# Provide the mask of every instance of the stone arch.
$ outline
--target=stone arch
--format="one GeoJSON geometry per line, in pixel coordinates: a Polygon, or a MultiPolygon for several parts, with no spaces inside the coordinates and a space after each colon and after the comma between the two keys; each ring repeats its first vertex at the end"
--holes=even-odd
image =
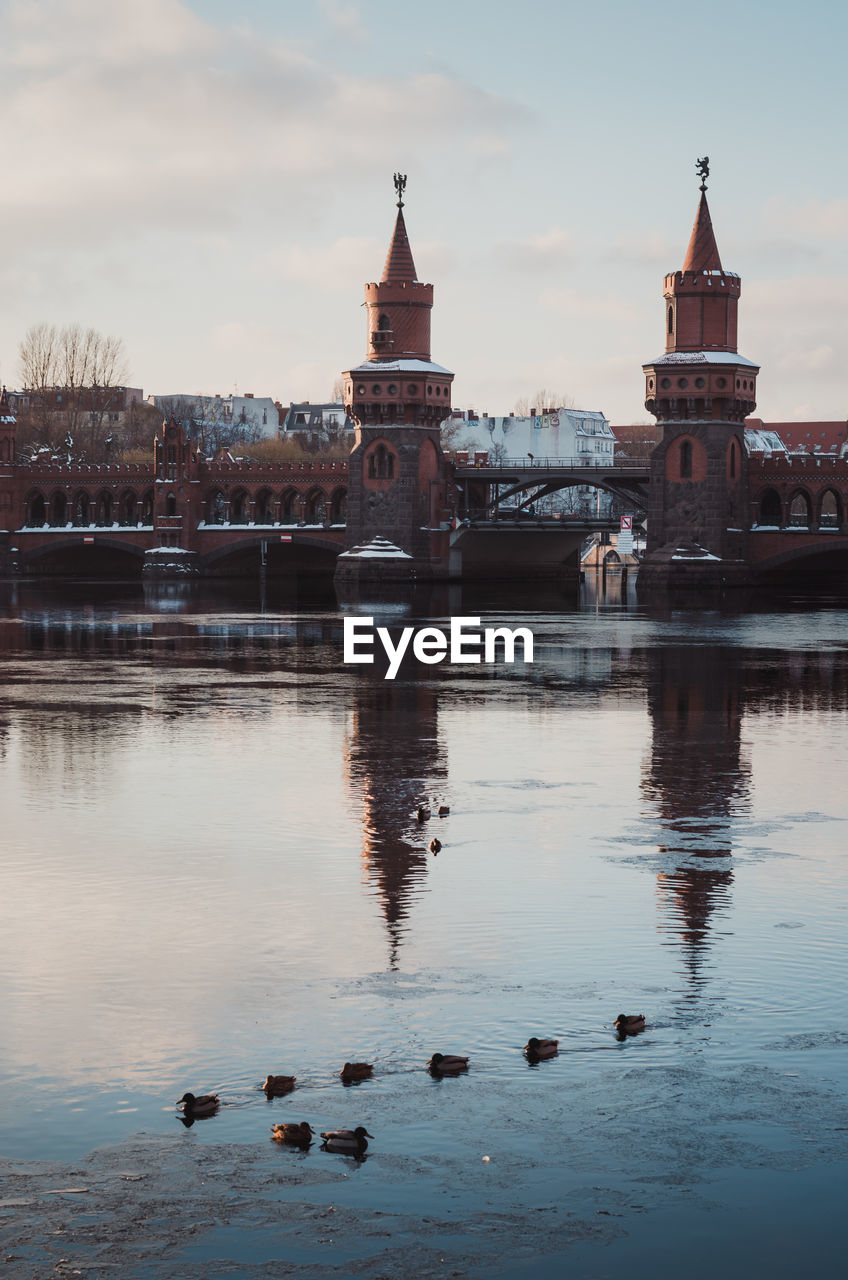
{"type": "Polygon", "coordinates": [[[293,524],[298,522],[299,518],[298,495],[297,490],[290,488],[283,492],[280,499],[280,513],[279,518],[281,524],[293,524]]]}
{"type": "Polygon", "coordinates": [[[220,489],[216,489],[209,492],[206,498],[206,524],[223,524],[227,518],[227,503],[223,493],[220,489]]]}
{"type": "Polygon", "coordinates": [[[240,525],[248,523],[249,513],[249,500],[247,492],[244,488],[238,488],[232,493],[229,503],[229,515],[230,523],[240,525]]]}
{"type": "Polygon", "coordinates": [[[67,502],[67,496],[64,490],[55,490],[51,497],[50,504],[50,524],[54,527],[60,527],[66,525],[68,521],[67,502]]]}
{"type": "Polygon", "coordinates": [[[818,517],[817,522],[819,528],[838,528],[842,525],[844,516],[843,502],[839,493],[831,487],[821,492],[818,503],[818,517]]]}
{"type": "Polygon", "coordinates": [[[258,525],[267,525],[274,523],[274,507],[273,496],[271,490],[267,488],[262,488],[256,495],[254,503],[254,523],[258,525]]]}
{"type": "Polygon", "coordinates": [[[138,499],[136,493],[132,490],[125,490],[121,495],[119,502],[119,523],[124,526],[135,525],[138,520],[138,499]]]}
{"type": "Polygon", "coordinates": [[[111,525],[113,521],[112,511],[113,501],[112,495],[109,491],[104,489],[99,492],[95,501],[95,518],[97,526],[104,526],[111,525]]]}
{"type": "Polygon", "coordinates": [[[335,524],[345,523],[346,518],[347,496],[347,489],[344,487],[339,487],[332,494],[330,506],[330,523],[335,524]]]}
{"type": "Polygon", "coordinates": [[[75,526],[88,526],[90,523],[90,498],[87,490],[81,490],[74,494],[72,512],[72,521],[75,526]]]}
{"type": "Polygon", "coordinates": [[[783,515],[782,502],[778,491],[772,487],[764,490],[760,498],[759,507],[758,524],[765,526],[781,526],[783,522],[783,515]]]}
{"type": "Polygon", "coordinates": [[[27,497],[25,506],[26,510],[25,523],[28,527],[39,527],[47,523],[47,505],[43,493],[37,490],[31,492],[27,497]]]}
{"type": "Polygon", "coordinates": [[[794,528],[810,528],[812,517],[812,505],[809,493],[804,489],[799,488],[791,495],[788,506],[788,526],[794,528]]]}
{"type": "Polygon", "coordinates": [[[305,523],[310,524],[323,524],[327,518],[327,507],[326,496],[322,489],[316,487],[308,493],[305,506],[305,523]]]}

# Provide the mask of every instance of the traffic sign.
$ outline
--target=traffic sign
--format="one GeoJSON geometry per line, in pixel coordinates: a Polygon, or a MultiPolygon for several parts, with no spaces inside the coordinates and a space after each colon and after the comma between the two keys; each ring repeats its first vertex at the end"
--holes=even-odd
{"type": "Polygon", "coordinates": [[[622,531],[632,530],[632,515],[623,515],[621,518],[621,522],[620,526],[622,531]]]}

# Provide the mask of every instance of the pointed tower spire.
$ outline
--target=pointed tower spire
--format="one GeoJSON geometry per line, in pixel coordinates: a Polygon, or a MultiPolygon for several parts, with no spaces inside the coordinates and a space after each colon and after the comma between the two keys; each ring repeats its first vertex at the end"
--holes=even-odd
{"type": "Polygon", "coordinates": [[[692,231],[683,267],[683,272],[723,272],[712,224],[706,196],[706,188],[702,187],[698,211],[692,231]]]}
{"type": "Polygon", "coordinates": [[[382,274],[382,283],[416,282],[417,278],[416,270],[404,221],[402,201],[399,201],[395,226],[382,274]]]}

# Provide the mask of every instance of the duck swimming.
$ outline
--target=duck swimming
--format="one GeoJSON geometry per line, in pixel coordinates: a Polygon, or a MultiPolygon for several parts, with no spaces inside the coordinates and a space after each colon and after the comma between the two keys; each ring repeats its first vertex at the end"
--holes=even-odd
{"type": "Polygon", "coordinates": [[[321,1133],[325,1148],[330,1151],[358,1156],[363,1156],[368,1146],[367,1139],[374,1137],[362,1126],[358,1126],[353,1130],[326,1131],[321,1133]]]}
{"type": "Polygon", "coordinates": [[[646,1019],[644,1014],[634,1015],[628,1015],[620,1014],[613,1025],[620,1035],[635,1034],[645,1029],[646,1019]]]}
{"type": "Polygon", "coordinates": [[[555,1056],[558,1051],[558,1040],[554,1039],[540,1039],[536,1037],[531,1037],[524,1048],[524,1052],[529,1060],[539,1060],[549,1058],[555,1056]]]}
{"type": "Polygon", "coordinates": [[[428,1063],[428,1070],[434,1075],[455,1074],[467,1070],[470,1058],[457,1055],[444,1055],[440,1053],[434,1053],[428,1063]]]}
{"type": "Polygon", "coordinates": [[[450,813],[450,807],[446,805],[440,805],[438,809],[438,816],[441,817],[448,816],[450,813]]]}
{"type": "Polygon", "coordinates": [[[277,1096],[282,1096],[294,1089],[296,1081],[296,1077],[284,1075],[275,1075],[269,1074],[263,1083],[262,1088],[268,1097],[277,1096]]]}
{"type": "Polygon", "coordinates": [[[443,848],[442,843],[436,837],[430,841],[429,847],[430,851],[435,855],[443,848]]]}
{"type": "Polygon", "coordinates": [[[373,1065],[362,1062],[345,1062],[345,1063],[339,1074],[343,1083],[348,1084],[358,1082],[370,1077],[373,1072],[373,1065]]]}
{"type": "Polygon", "coordinates": [[[422,823],[430,819],[431,813],[430,809],[425,806],[420,806],[417,811],[416,817],[418,822],[422,823]]]}
{"type": "Polygon", "coordinates": [[[185,1117],[200,1118],[213,1115],[217,1110],[220,1104],[218,1094],[196,1096],[188,1092],[174,1105],[181,1106],[185,1117]]]}
{"type": "Polygon", "coordinates": [[[273,1140],[291,1145],[308,1146],[311,1142],[314,1131],[306,1121],[298,1123],[281,1123],[273,1125],[271,1131],[273,1140]]]}

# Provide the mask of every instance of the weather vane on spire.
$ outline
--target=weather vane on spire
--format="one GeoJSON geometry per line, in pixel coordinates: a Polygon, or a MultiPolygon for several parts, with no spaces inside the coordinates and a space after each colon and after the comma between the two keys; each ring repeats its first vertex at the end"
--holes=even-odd
{"type": "Polygon", "coordinates": [[[706,180],[709,176],[709,156],[697,159],[696,164],[698,175],[701,179],[701,184],[700,189],[703,193],[707,190],[706,180]]]}
{"type": "Polygon", "coordinates": [[[403,207],[403,194],[405,190],[407,182],[407,174],[394,173],[394,185],[398,198],[397,205],[399,209],[403,207]]]}

